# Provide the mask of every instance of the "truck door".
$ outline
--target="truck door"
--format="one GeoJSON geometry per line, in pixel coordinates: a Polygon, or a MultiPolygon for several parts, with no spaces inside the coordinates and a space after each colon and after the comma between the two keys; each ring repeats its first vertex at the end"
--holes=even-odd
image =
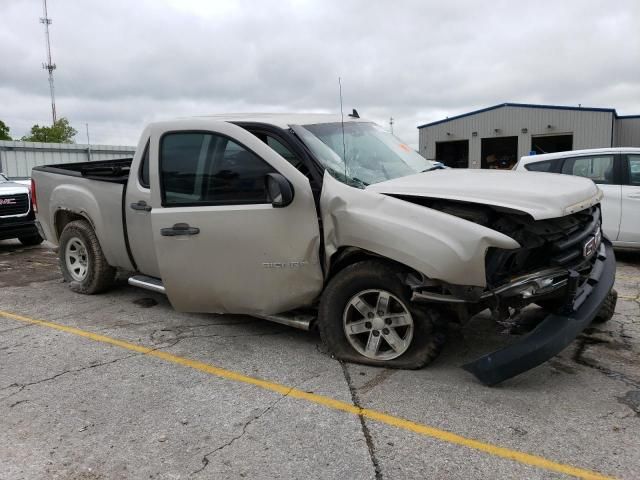
{"type": "Polygon", "coordinates": [[[594,181],[603,192],[604,196],[601,203],[602,219],[602,227],[608,239],[615,242],[618,238],[621,214],[621,191],[619,171],[619,163],[614,154],[596,154],[590,155],[566,158],[562,166],[561,173],[585,177],[594,181]]]}
{"type": "Polygon", "coordinates": [[[624,181],[622,188],[622,211],[620,228],[620,232],[618,240],[627,246],[636,247],[640,246],[640,154],[628,154],[622,156],[624,161],[623,170],[626,173],[623,175],[624,181]]]}
{"type": "Polygon", "coordinates": [[[159,173],[151,176],[151,217],[154,243],[161,276],[166,292],[174,308],[181,311],[258,314],[274,314],[310,304],[322,291],[323,275],[319,260],[320,237],[317,213],[308,179],[288,162],[252,134],[233,124],[202,119],[181,122],[179,131],[173,123],[159,124],[152,133],[151,167],[159,173]],[[274,176],[292,186],[293,196],[292,202],[281,208],[275,207],[266,185],[266,178],[274,176]]]}
{"type": "Polygon", "coordinates": [[[150,168],[149,170],[150,147],[148,130],[141,137],[141,142],[136,151],[140,156],[139,162],[134,160],[129,177],[124,207],[124,212],[126,223],[126,234],[132,256],[138,271],[147,275],[155,277],[160,276],[155,250],[153,246],[153,235],[151,221],[150,168]]]}

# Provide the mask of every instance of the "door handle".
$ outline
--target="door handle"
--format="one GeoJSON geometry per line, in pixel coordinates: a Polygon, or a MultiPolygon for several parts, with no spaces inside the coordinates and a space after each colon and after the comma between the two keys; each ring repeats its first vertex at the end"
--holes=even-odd
{"type": "Polygon", "coordinates": [[[134,210],[143,211],[144,211],[148,212],[152,210],[151,206],[147,205],[146,201],[142,200],[130,204],[130,208],[134,210]]]}
{"type": "Polygon", "coordinates": [[[177,223],[172,226],[174,227],[166,228],[161,228],[160,232],[162,236],[190,236],[198,234],[200,231],[200,229],[196,227],[191,227],[186,223],[177,223]]]}
{"type": "Polygon", "coordinates": [[[630,198],[635,199],[640,199],[640,193],[632,193],[634,194],[630,194],[626,197],[630,198]]]}

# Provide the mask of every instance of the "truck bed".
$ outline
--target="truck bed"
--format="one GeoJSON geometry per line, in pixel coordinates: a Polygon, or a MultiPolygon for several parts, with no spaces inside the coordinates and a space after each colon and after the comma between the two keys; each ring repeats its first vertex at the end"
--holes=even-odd
{"type": "Polygon", "coordinates": [[[127,248],[126,226],[124,218],[127,181],[132,161],[131,157],[122,159],[50,165],[34,167],[31,175],[36,187],[38,207],[37,215],[47,240],[57,246],[63,226],[68,218],[85,218],[90,222],[98,237],[104,254],[110,265],[129,270],[133,269],[127,248]]]}
{"type": "Polygon", "coordinates": [[[51,173],[82,177],[93,180],[115,183],[126,184],[129,175],[132,158],[123,158],[121,159],[61,164],[34,167],[33,170],[51,173]]]}

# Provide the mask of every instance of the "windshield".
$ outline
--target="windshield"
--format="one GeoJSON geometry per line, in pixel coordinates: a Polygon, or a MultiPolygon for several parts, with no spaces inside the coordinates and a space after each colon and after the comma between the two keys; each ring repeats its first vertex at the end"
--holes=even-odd
{"type": "Polygon", "coordinates": [[[416,152],[398,139],[373,123],[357,122],[344,122],[344,138],[341,122],[291,127],[314,154],[318,160],[335,178],[348,184],[362,188],[368,185],[425,171],[434,168],[440,168],[439,163],[426,160],[416,152]]]}

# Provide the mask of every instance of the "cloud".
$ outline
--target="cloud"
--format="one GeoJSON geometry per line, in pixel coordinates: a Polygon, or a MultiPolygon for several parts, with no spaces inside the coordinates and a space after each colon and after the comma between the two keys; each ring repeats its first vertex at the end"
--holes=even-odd
{"type": "MultiPolygon", "coordinates": [[[[634,1],[604,2],[589,1],[537,2],[524,6],[510,1],[474,2],[266,1],[228,1],[164,0],[133,2],[124,0],[98,1],[50,0],[49,4],[53,56],[58,68],[55,72],[57,111],[82,132],[89,122],[93,142],[134,144],[144,123],[154,119],[234,111],[339,111],[337,77],[342,76],[345,109],[357,108],[361,114],[386,125],[393,115],[396,132],[412,144],[417,144],[417,125],[474,109],[508,101],[613,107],[623,114],[640,113],[640,36],[634,33],[640,18],[640,4],[634,1]]],[[[7,0],[3,6],[3,23],[0,29],[0,45],[3,63],[0,73],[0,118],[10,125],[15,136],[23,135],[33,123],[47,123],[50,116],[46,72],[40,68],[45,53],[39,1],[7,0]]]]}

